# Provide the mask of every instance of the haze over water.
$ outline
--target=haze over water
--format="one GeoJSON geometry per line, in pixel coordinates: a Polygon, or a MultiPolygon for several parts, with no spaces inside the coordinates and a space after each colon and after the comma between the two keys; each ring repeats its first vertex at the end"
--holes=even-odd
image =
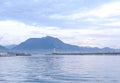
{"type": "MultiPolygon", "coordinates": [[[[85,53],[87,48],[90,52],[96,52],[95,49],[99,50],[105,50],[105,52],[117,52],[110,49],[115,48],[118,52],[120,48],[120,0],[0,0],[0,51],[6,50],[9,51],[13,51],[16,49],[5,49],[8,48],[13,48],[22,44],[23,48],[16,51],[21,51],[25,50],[32,51],[47,50],[60,47],[60,50],[64,50],[64,49],[73,51],[68,44],[75,45],[82,47],[86,47],[86,49],[82,48],[79,50],[85,53]],[[44,37],[49,36],[57,38],[64,42],[61,45],[57,42],[51,42],[51,40],[42,41],[36,43],[35,41],[33,44],[33,39],[30,44],[29,42],[23,45],[23,42],[29,39],[40,38],[44,37]],[[90,50],[89,48],[93,47],[94,49],[90,50]],[[40,43],[41,42],[41,46],[40,43]]],[[[53,55],[33,54],[32,56],[24,57],[26,56],[14,57],[0,57],[0,83],[120,83],[120,56],[103,56],[105,55],[100,56],[94,55],[96,56],[74,56],[76,55],[71,56],[65,55],[53,55]]],[[[7,54],[2,53],[5,55],[7,54]]]]}
{"type": "Polygon", "coordinates": [[[120,81],[119,76],[120,78],[120,56],[81,56],[55,55],[43,55],[37,54],[39,55],[35,55],[27,57],[0,57],[0,83],[119,83],[120,81]]]}

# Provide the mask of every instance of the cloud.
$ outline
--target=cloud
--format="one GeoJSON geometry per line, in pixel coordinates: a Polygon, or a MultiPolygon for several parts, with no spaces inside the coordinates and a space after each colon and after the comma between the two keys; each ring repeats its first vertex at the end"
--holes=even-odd
{"type": "Polygon", "coordinates": [[[120,6],[119,8],[120,4],[120,1],[116,1],[118,2],[112,2],[105,5],[105,4],[100,8],[99,9],[99,10],[96,9],[89,13],[99,17],[104,17],[102,18],[107,17],[119,16],[120,14],[120,6]]]}
{"type": "Polygon", "coordinates": [[[58,27],[54,27],[33,26],[27,25],[23,23],[15,21],[0,21],[0,38],[1,36],[0,44],[3,45],[18,44],[26,40],[26,39],[35,37],[40,38],[44,36],[48,36],[47,35],[59,38],[60,39],[66,43],[72,44],[75,45],[83,46],[102,47],[112,47],[116,48],[120,47],[119,44],[120,39],[119,38],[120,34],[119,36],[120,29],[119,28],[113,29],[107,29],[109,28],[99,30],[97,29],[82,29],[84,28],[80,29],[62,29],[58,27]],[[117,47],[116,45],[117,43],[117,47]]]}
{"type": "Polygon", "coordinates": [[[115,21],[112,22],[104,24],[103,25],[111,27],[115,27],[113,28],[117,27],[120,28],[120,21],[115,22],[115,21]]]}
{"type": "Polygon", "coordinates": [[[58,0],[60,1],[52,0],[47,0],[49,1],[41,0],[29,0],[29,2],[24,0],[17,1],[15,0],[10,1],[8,0],[0,0],[1,5],[0,6],[0,44],[5,45],[14,44],[18,44],[23,41],[29,38],[34,37],[42,37],[48,35],[60,38],[62,40],[67,43],[73,44],[81,46],[90,46],[107,47],[105,46],[112,47],[116,47],[116,48],[120,47],[119,44],[120,38],[119,40],[120,24],[120,20],[119,22],[120,16],[120,7],[119,9],[120,1],[118,0],[90,0],[58,0]]]}
{"type": "Polygon", "coordinates": [[[113,2],[107,3],[95,8],[81,13],[82,12],[78,13],[80,12],[76,13],[71,14],[73,15],[69,15],[73,18],[71,19],[76,19],[74,20],[85,17],[90,17],[103,18],[107,18],[115,16],[119,16],[120,14],[120,6],[119,8],[120,4],[120,1],[117,1],[113,2]]]}
{"type": "Polygon", "coordinates": [[[100,4],[106,3],[112,0],[107,0],[103,1],[99,0],[95,1],[97,0],[88,1],[90,0],[46,0],[48,1],[42,0],[29,0],[29,2],[25,0],[18,0],[20,1],[12,0],[0,0],[1,5],[0,6],[0,20],[14,20],[18,21],[23,22],[30,25],[31,24],[36,24],[42,26],[53,26],[63,28],[69,28],[73,27],[78,28],[82,26],[88,25],[89,24],[85,21],[83,20],[86,19],[82,17],[86,17],[87,13],[91,11],[96,7],[102,5],[100,4]],[[81,19],[82,18],[84,19],[81,19]]]}
{"type": "MultiPolygon", "coordinates": [[[[91,26],[93,25],[95,26],[99,26],[106,24],[106,25],[111,24],[111,22],[115,24],[119,25],[118,22],[119,24],[120,12],[120,6],[119,8],[120,4],[120,1],[111,1],[113,2],[105,3],[103,4],[94,8],[90,9],[89,8],[87,9],[83,9],[85,8],[81,9],[85,11],[77,10],[76,12],[70,13],[66,15],[56,14],[51,15],[50,18],[53,19],[59,20],[61,19],[65,19],[63,20],[71,22],[75,23],[74,26],[76,25],[80,27],[81,26],[87,25],[91,26]],[[79,22],[79,26],[78,24],[79,22]]],[[[87,27],[89,26],[85,26],[87,27]]],[[[105,26],[101,26],[103,27],[105,26]]]]}

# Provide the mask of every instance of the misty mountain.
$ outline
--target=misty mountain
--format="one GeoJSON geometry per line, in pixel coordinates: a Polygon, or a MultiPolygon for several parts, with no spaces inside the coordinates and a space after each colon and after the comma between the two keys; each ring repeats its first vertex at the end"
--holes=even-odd
{"type": "Polygon", "coordinates": [[[62,50],[79,50],[79,47],[74,45],[67,44],[63,42],[57,38],[52,37],[48,36],[40,38],[31,38],[23,42],[14,48],[14,50],[45,50],[48,49],[46,50],[57,48],[55,49],[62,50]]]}
{"type": "Polygon", "coordinates": [[[3,46],[0,45],[0,51],[4,51],[9,50],[3,46]]]}
{"type": "Polygon", "coordinates": [[[70,51],[83,52],[115,52],[120,51],[118,48],[118,50],[116,49],[112,49],[107,47],[103,48],[93,47],[81,47],[74,45],[67,44],[60,40],[60,39],[48,36],[40,38],[30,38],[16,46],[16,47],[13,48],[13,50],[53,50],[55,48],[57,50],[65,51],[69,51],[72,52],[70,51]]]}
{"type": "Polygon", "coordinates": [[[12,44],[14,45],[9,45],[5,46],[6,48],[11,49],[17,46],[18,45],[12,44]]]}

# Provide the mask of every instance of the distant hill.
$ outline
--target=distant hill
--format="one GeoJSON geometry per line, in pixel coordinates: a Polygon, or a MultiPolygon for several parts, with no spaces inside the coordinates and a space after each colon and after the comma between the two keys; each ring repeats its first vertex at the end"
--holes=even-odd
{"type": "Polygon", "coordinates": [[[32,38],[28,39],[25,41],[14,47],[13,50],[54,50],[52,49],[56,48],[56,50],[66,51],[70,51],[71,53],[71,51],[82,52],[119,52],[120,50],[118,49],[112,49],[107,47],[105,48],[91,47],[81,47],[74,45],[67,44],[60,40],[60,39],[49,36],[45,36],[47,37],[37,38],[32,38]]]}
{"type": "Polygon", "coordinates": [[[5,46],[6,48],[11,49],[17,46],[18,45],[12,44],[14,45],[9,45],[5,46]]]}
{"type": "Polygon", "coordinates": [[[57,38],[52,37],[48,36],[40,38],[31,38],[23,42],[14,48],[14,50],[42,50],[40,49],[44,50],[49,49],[54,49],[55,48],[59,50],[79,50],[79,47],[74,45],[67,44],[63,42],[57,38]]]}
{"type": "Polygon", "coordinates": [[[0,45],[0,51],[4,51],[9,50],[3,46],[0,45]]]}

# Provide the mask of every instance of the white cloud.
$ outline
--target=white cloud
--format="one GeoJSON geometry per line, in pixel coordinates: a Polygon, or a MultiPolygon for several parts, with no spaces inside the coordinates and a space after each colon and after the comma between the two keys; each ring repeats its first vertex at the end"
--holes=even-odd
{"type": "Polygon", "coordinates": [[[81,13],[82,12],[78,13],[80,12],[76,13],[73,14],[69,16],[73,17],[71,18],[73,19],[77,19],[85,17],[90,17],[103,18],[111,17],[115,16],[119,16],[120,14],[120,1],[116,1],[116,2],[107,3],[101,6],[95,8],[81,13]]]}
{"type": "Polygon", "coordinates": [[[18,22],[14,21],[0,21],[0,35],[2,38],[0,41],[1,41],[0,44],[7,45],[7,44],[11,44],[15,43],[16,44],[20,43],[20,42],[25,40],[30,37],[41,37],[46,35],[47,31],[55,29],[52,27],[48,27],[44,29],[44,27],[38,27],[26,25],[23,23],[18,22]]]}
{"type": "Polygon", "coordinates": [[[56,37],[67,43],[75,45],[84,46],[89,46],[96,47],[94,46],[100,47],[104,47],[108,46],[109,47],[113,47],[120,48],[119,41],[120,41],[119,36],[120,29],[116,28],[117,29],[100,29],[102,30],[94,29],[82,29],[84,28],[80,29],[61,29],[57,27],[46,27],[34,26],[30,26],[20,22],[12,21],[0,21],[0,43],[1,45],[18,44],[23,41],[24,41],[29,38],[35,37],[40,38],[44,36],[50,35],[51,36],[56,37]]]}
{"type": "Polygon", "coordinates": [[[112,22],[104,24],[102,25],[113,27],[119,27],[120,29],[120,21],[116,21],[112,22]]]}
{"type": "Polygon", "coordinates": [[[99,7],[92,10],[88,13],[88,15],[95,16],[100,18],[104,18],[109,17],[116,16],[120,15],[120,1],[116,1],[118,2],[113,2],[105,4],[99,7]]]}
{"type": "Polygon", "coordinates": [[[75,21],[76,20],[82,19],[85,18],[83,19],[87,18],[85,19],[92,22],[95,21],[93,22],[98,21],[100,20],[100,22],[103,18],[103,21],[106,17],[106,21],[108,19],[109,21],[109,17],[119,16],[120,14],[120,1],[116,1],[114,2],[106,3],[93,9],[86,9],[86,10],[81,12],[81,10],[78,10],[78,12],[72,13],[68,15],[58,15],[60,14],[51,15],[50,18],[59,19],[66,19],[75,21]]]}

